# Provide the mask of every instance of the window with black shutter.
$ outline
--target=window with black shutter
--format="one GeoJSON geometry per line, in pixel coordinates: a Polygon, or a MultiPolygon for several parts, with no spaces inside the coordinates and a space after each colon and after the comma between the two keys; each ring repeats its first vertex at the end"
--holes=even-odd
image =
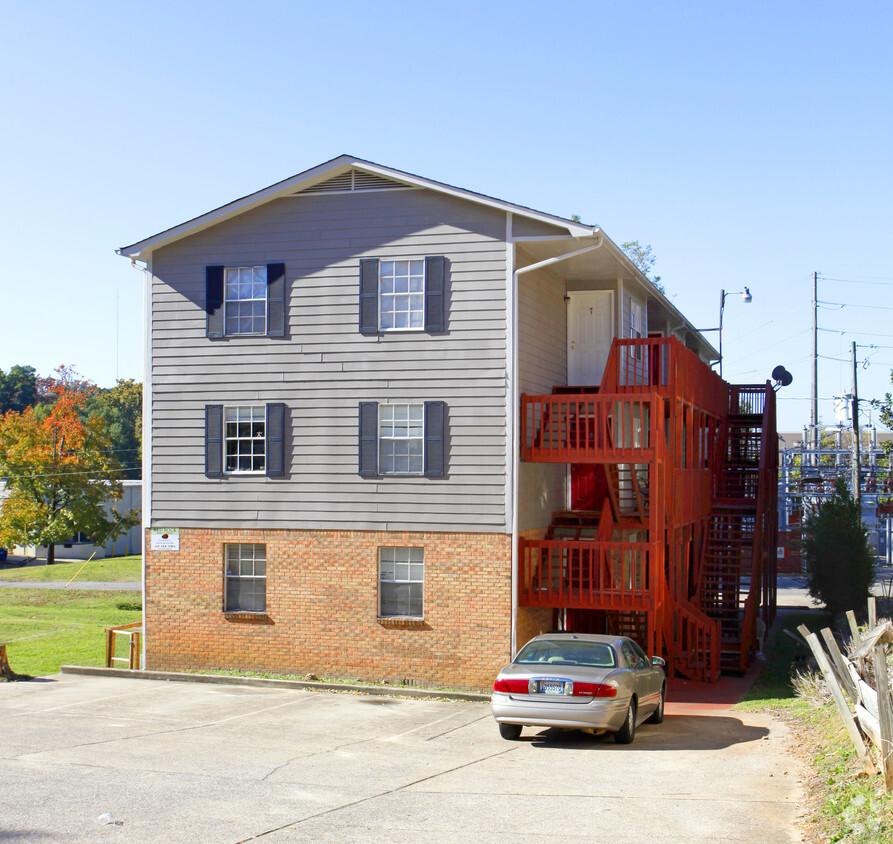
{"type": "Polygon", "coordinates": [[[432,478],[445,477],[446,453],[445,449],[446,405],[441,401],[419,403],[390,403],[362,402],[359,406],[359,433],[358,440],[359,474],[364,477],[395,475],[422,475],[432,478]]]}
{"type": "Polygon", "coordinates": [[[206,267],[206,336],[211,339],[220,339],[236,336],[253,336],[286,337],[286,272],[284,263],[272,263],[266,265],[229,267],[217,265],[206,267]]]}
{"type": "Polygon", "coordinates": [[[285,444],[286,406],[281,403],[270,403],[265,405],[237,405],[233,406],[209,405],[205,406],[205,474],[209,477],[242,474],[264,474],[269,477],[282,477],[286,476],[285,444]]]}
{"type": "Polygon", "coordinates": [[[369,335],[398,331],[416,331],[439,332],[446,330],[446,258],[442,256],[432,256],[422,259],[367,258],[359,261],[359,328],[361,333],[369,335]]]}

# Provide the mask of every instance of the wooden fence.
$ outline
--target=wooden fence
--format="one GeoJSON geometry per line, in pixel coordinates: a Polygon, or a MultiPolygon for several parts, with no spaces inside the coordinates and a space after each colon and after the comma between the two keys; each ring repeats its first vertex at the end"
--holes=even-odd
{"type": "Polygon", "coordinates": [[[821,631],[824,647],[817,636],[802,625],[797,628],[808,644],[829,687],[840,715],[865,772],[873,775],[879,767],[883,774],[887,794],[893,793],[893,700],[891,696],[887,666],[887,645],[893,644],[893,625],[889,620],[877,623],[875,598],[871,597],[868,602],[869,620],[867,632],[862,633],[857,626],[853,612],[848,612],[847,616],[856,649],[849,659],[842,654],[830,630],[826,628],[821,631]],[[875,760],[869,747],[874,749],[875,760]]]}
{"type": "Polygon", "coordinates": [[[139,669],[141,665],[141,642],[143,631],[142,621],[114,627],[106,628],[106,667],[124,667],[130,669],[139,669]],[[119,639],[123,639],[125,650],[124,655],[119,655],[117,647],[119,639]]]}

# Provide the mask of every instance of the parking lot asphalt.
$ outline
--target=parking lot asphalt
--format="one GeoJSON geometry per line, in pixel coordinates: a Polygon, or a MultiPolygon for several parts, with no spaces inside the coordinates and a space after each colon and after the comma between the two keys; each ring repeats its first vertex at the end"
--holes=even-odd
{"type": "Polygon", "coordinates": [[[800,771],[786,726],[766,714],[738,713],[723,707],[670,706],[663,726],[641,726],[633,746],[616,746],[610,738],[527,727],[518,743],[501,740],[486,703],[373,697],[359,694],[64,674],[29,682],[0,684],[0,841],[69,842],[421,841],[432,842],[525,840],[639,842],[799,842],[796,826],[801,794],[800,771]]]}

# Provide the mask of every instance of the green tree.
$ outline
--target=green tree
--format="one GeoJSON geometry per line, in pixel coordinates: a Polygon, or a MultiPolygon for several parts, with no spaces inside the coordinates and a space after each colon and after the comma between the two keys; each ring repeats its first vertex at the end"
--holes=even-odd
{"type": "Polygon", "coordinates": [[[637,240],[622,243],[621,247],[626,254],[644,276],[650,280],[662,293],[666,293],[664,285],[661,282],[661,277],[653,274],[653,269],[657,259],[652,250],[651,245],[643,245],[637,240]]]}
{"type": "Polygon", "coordinates": [[[40,399],[35,368],[29,366],[14,365],[6,374],[0,368],[0,415],[13,411],[22,412],[28,407],[37,404],[40,399]]]}
{"type": "Polygon", "coordinates": [[[88,417],[101,416],[105,421],[107,431],[115,454],[122,466],[124,479],[139,479],[141,475],[142,409],[142,384],[132,379],[125,380],[119,379],[114,387],[100,390],[88,398],[86,405],[88,417]]]}
{"type": "Polygon", "coordinates": [[[35,544],[48,546],[47,563],[54,563],[55,544],[81,532],[101,544],[122,534],[140,520],[136,513],[119,513],[113,505],[108,514],[103,503],[120,500],[123,494],[120,465],[114,455],[103,417],[99,415],[85,419],[89,390],[81,388],[81,382],[66,380],[73,372],[60,367],[60,376],[49,389],[56,399],[47,411],[32,406],[21,412],[11,411],[0,418],[0,477],[6,484],[7,496],[0,505],[0,546],[35,544]]]}
{"type": "MultiPolygon", "coordinates": [[[[871,402],[873,406],[879,410],[880,419],[882,424],[889,430],[893,430],[893,394],[888,391],[883,399],[876,399],[871,402]]],[[[887,441],[884,446],[888,461],[893,457],[893,443],[887,441]]],[[[893,371],[891,371],[891,382],[893,382],[893,371]]]]}
{"type": "Polygon", "coordinates": [[[805,521],[803,526],[804,548],[806,555],[806,570],[809,592],[812,597],[821,602],[831,611],[836,613],[860,609],[865,605],[875,573],[875,559],[868,538],[868,532],[861,519],[861,509],[850,493],[843,478],[837,478],[834,492],[805,521]]]}

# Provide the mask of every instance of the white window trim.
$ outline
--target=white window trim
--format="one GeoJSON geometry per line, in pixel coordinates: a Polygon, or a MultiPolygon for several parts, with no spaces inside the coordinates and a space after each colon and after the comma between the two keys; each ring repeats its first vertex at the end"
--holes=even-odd
{"type": "Polygon", "coordinates": [[[398,619],[423,620],[425,616],[425,582],[426,568],[424,546],[392,546],[379,546],[377,555],[378,605],[378,619],[398,619]],[[397,580],[383,581],[381,575],[381,551],[385,548],[422,550],[422,580],[397,580]],[[420,583],[422,588],[421,615],[384,615],[381,608],[382,600],[382,583],[396,583],[400,584],[407,583],[420,583]]]}
{"type": "Polygon", "coordinates": [[[417,401],[395,401],[393,402],[383,402],[379,403],[377,423],[378,427],[376,440],[377,448],[377,461],[378,471],[381,476],[392,477],[419,477],[425,475],[425,403],[417,401]],[[420,407],[422,411],[422,433],[420,439],[422,446],[422,454],[421,469],[417,471],[397,472],[387,472],[382,470],[382,462],[381,445],[383,439],[394,440],[404,440],[417,439],[413,437],[393,437],[383,438],[381,434],[382,417],[381,408],[395,406],[420,407]]]}
{"type": "MultiPolygon", "coordinates": [[[[227,337],[261,337],[267,335],[269,328],[269,281],[267,277],[267,265],[260,265],[242,266],[224,266],[223,295],[223,334],[227,337]],[[265,281],[265,294],[263,299],[265,308],[264,315],[264,328],[262,332],[227,332],[227,314],[229,302],[226,295],[226,285],[227,273],[234,270],[249,269],[253,270],[263,269],[265,281]]],[[[262,300],[258,299],[243,300],[239,299],[233,302],[249,301],[253,302],[262,300]]]]}
{"type": "Polygon", "coordinates": [[[237,404],[223,405],[223,434],[222,438],[223,458],[223,475],[254,475],[265,476],[268,456],[266,447],[266,443],[268,431],[267,404],[252,404],[239,403],[237,404]],[[226,433],[227,417],[227,410],[247,407],[255,409],[259,408],[263,408],[264,434],[264,468],[260,470],[253,469],[249,470],[240,470],[238,469],[230,470],[226,468],[227,460],[227,438],[226,433]]]}
{"type": "Polygon", "coordinates": [[[379,258],[378,265],[377,297],[378,319],[378,332],[383,333],[416,333],[425,332],[425,300],[427,288],[427,263],[424,257],[416,257],[384,258],[379,258]],[[409,263],[413,261],[422,261],[422,325],[418,327],[398,327],[386,328],[382,327],[382,263],[387,262],[404,262],[409,263]]]}
{"type": "MultiPolygon", "coordinates": [[[[266,587],[267,575],[240,575],[242,574],[231,576],[227,573],[228,555],[228,547],[235,545],[259,545],[263,547],[264,559],[264,569],[266,573],[267,557],[267,547],[266,543],[249,542],[234,542],[230,543],[224,543],[224,556],[223,577],[224,581],[223,604],[225,613],[246,613],[265,614],[267,611],[267,596],[266,587]],[[264,610],[256,610],[234,609],[227,606],[228,584],[229,580],[263,580],[265,584],[264,593],[264,610]]],[[[256,563],[256,559],[252,562],[256,563]]]]}

